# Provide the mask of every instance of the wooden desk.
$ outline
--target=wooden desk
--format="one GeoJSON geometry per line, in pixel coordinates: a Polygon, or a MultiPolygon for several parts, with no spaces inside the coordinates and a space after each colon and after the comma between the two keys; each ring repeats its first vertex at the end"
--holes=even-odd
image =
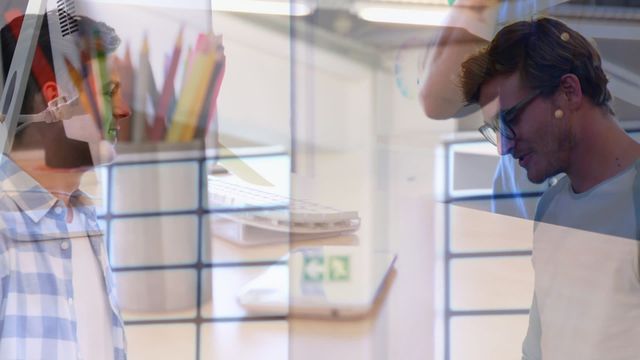
{"type": "MultiPolygon", "coordinates": [[[[252,262],[278,259],[290,249],[288,244],[251,247],[243,247],[214,238],[210,246],[215,262],[236,264],[228,267],[215,267],[210,275],[209,288],[213,301],[205,304],[202,311],[216,320],[201,325],[198,344],[196,326],[192,324],[131,325],[127,327],[131,359],[193,359],[198,347],[201,359],[443,359],[444,340],[443,295],[445,287],[443,269],[444,205],[435,201],[434,180],[442,174],[437,173],[435,149],[410,142],[399,142],[381,143],[370,149],[345,153],[319,153],[310,158],[303,156],[296,166],[303,171],[291,177],[293,197],[304,195],[313,200],[345,210],[357,209],[362,219],[362,227],[357,233],[357,243],[365,252],[388,251],[397,253],[398,257],[394,271],[375,309],[365,318],[354,320],[332,320],[278,317],[266,319],[252,317],[234,300],[239,288],[265,269],[265,265],[251,266],[252,262]]],[[[517,359],[526,321],[526,314],[510,317],[457,319],[451,335],[452,346],[451,359],[517,359]]],[[[522,294],[531,278],[527,269],[519,262],[515,264],[496,262],[490,264],[499,273],[506,271],[512,276],[485,283],[483,303],[504,304],[504,294],[517,294],[512,303],[524,309],[529,306],[530,293],[522,294]],[[510,281],[524,284],[510,292],[503,287],[510,281]]],[[[456,215],[457,226],[472,226],[473,221],[496,221],[496,227],[511,235],[515,232],[525,237],[516,245],[526,249],[530,222],[468,209],[456,215]]],[[[462,277],[460,289],[470,289],[493,276],[462,277]]],[[[353,241],[353,239],[326,239],[291,246],[318,245],[353,241]]],[[[481,244],[489,243],[496,233],[485,231],[479,234],[481,244]]],[[[471,232],[460,231],[462,238],[471,232]]],[[[126,314],[132,319],[140,314],[126,314]]]]}

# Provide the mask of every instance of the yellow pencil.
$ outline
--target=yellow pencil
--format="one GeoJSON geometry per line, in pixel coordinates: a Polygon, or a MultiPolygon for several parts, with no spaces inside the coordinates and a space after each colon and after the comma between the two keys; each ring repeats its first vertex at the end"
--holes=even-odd
{"type": "Polygon", "coordinates": [[[203,68],[199,81],[191,109],[192,113],[188,119],[187,123],[183,128],[181,136],[181,141],[187,142],[193,140],[200,118],[200,116],[203,107],[209,95],[207,91],[209,87],[210,79],[215,68],[216,57],[215,50],[211,50],[206,53],[203,68]]]}
{"type": "Polygon", "coordinates": [[[167,141],[172,142],[188,141],[187,137],[188,129],[197,120],[197,116],[199,109],[202,105],[204,95],[202,89],[202,82],[207,80],[207,76],[210,76],[211,64],[215,59],[214,54],[208,54],[194,53],[193,65],[188,77],[183,84],[177,106],[171,122],[171,126],[167,135],[167,141]]]}
{"type": "MultiPolygon", "coordinates": [[[[75,87],[77,88],[81,104],[88,113],[92,113],[95,118],[97,115],[86,93],[83,88],[83,79],[81,75],[75,68],[71,62],[66,58],[64,58],[65,64],[68,72],[75,87]]],[[[98,121],[98,117],[93,120],[98,121]]]]}
{"type": "MultiPolygon", "coordinates": [[[[106,105],[104,101],[103,93],[102,88],[102,81],[100,65],[100,61],[98,56],[93,56],[90,62],[92,71],[91,72],[92,76],[93,74],[92,94],[95,94],[96,101],[98,108],[99,114],[104,114],[106,105]]],[[[100,124],[102,130],[103,124],[100,124]]]]}

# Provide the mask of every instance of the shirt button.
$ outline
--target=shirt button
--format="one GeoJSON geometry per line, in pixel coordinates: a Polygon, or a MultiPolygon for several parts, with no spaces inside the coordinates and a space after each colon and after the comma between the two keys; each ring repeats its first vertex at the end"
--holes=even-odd
{"type": "Polygon", "coordinates": [[[60,248],[63,250],[67,250],[69,247],[69,243],[68,241],[64,241],[60,244],[60,248]]]}
{"type": "Polygon", "coordinates": [[[61,214],[63,210],[62,211],[62,207],[58,206],[57,205],[54,209],[55,213],[57,214],[61,214]]]}
{"type": "Polygon", "coordinates": [[[68,299],[68,303],[69,305],[73,305],[73,298],[69,297],[68,299]]]}

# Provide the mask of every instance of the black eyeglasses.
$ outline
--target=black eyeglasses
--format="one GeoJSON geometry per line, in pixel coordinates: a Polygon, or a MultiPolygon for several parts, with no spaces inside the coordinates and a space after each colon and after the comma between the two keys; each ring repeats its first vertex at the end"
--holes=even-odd
{"type": "Polygon", "coordinates": [[[492,145],[497,146],[498,142],[498,133],[503,137],[509,140],[515,139],[515,132],[509,123],[513,121],[518,115],[522,111],[537,97],[540,95],[541,91],[536,91],[525,98],[512,107],[508,109],[501,111],[494,117],[490,121],[492,122],[484,124],[478,130],[492,145]]]}

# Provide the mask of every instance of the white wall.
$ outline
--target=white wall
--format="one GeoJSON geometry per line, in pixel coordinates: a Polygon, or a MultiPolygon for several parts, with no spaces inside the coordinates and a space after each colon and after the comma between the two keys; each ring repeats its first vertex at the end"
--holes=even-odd
{"type": "MultiPolygon", "coordinates": [[[[221,132],[260,142],[288,145],[290,141],[291,44],[287,33],[263,27],[224,13],[214,13],[214,31],[224,34],[225,51],[227,58],[227,70],[219,99],[221,132]]],[[[364,138],[361,133],[371,133],[373,70],[369,67],[337,54],[319,48],[298,39],[295,43],[295,106],[297,118],[295,136],[300,145],[309,144],[328,149],[343,149],[361,146],[364,138]]]]}
{"type": "Polygon", "coordinates": [[[226,71],[218,101],[220,131],[240,137],[262,143],[287,145],[289,141],[289,82],[289,43],[287,38],[273,33],[263,28],[222,13],[213,13],[214,32],[223,34],[226,58],[226,71]]]}
{"type": "MultiPolygon", "coordinates": [[[[447,133],[453,131],[456,125],[454,121],[431,121],[423,115],[416,97],[406,98],[398,89],[393,68],[396,52],[387,52],[380,55],[387,65],[383,70],[297,39],[295,43],[295,108],[296,112],[295,137],[300,148],[308,148],[312,145],[314,150],[347,150],[365,146],[373,134],[380,136],[421,132],[447,133]]],[[[291,134],[290,119],[291,51],[288,33],[264,27],[232,15],[215,12],[213,18],[215,32],[224,34],[225,51],[227,56],[227,70],[219,99],[220,132],[263,143],[290,145],[291,134]]],[[[409,49],[407,56],[417,56],[423,49],[409,49]]]]}

